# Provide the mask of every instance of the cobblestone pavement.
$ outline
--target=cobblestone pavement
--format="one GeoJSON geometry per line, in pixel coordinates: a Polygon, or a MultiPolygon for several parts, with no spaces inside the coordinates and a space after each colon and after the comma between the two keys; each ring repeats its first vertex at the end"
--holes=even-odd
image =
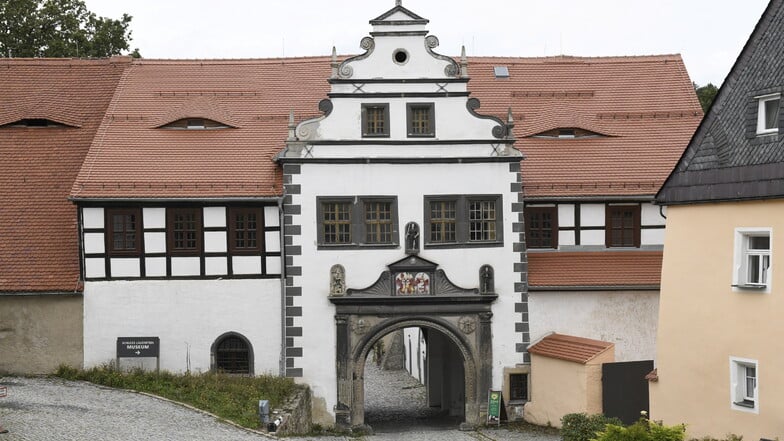
{"type": "MultiPolygon", "coordinates": [[[[210,416],[170,402],[131,392],[102,387],[83,382],[71,382],[58,379],[9,377],[0,379],[0,385],[8,386],[8,398],[0,398],[0,424],[10,431],[0,435],[0,441],[99,440],[113,441],[150,440],[192,441],[207,440],[245,440],[264,441],[265,437],[227,424],[210,416]]],[[[424,388],[403,371],[384,372],[369,363],[366,369],[366,420],[376,431],[376,435],[359,438],[337,436],[282,438],[293,441],[355,441],[359,439],[370,441],[416,440],[447,441],[479,440],[486,441],[560,441],[559,436],[513,432],[502,429],[462,432],[457,429],[459,421],[425,407],[424,388]]]]}

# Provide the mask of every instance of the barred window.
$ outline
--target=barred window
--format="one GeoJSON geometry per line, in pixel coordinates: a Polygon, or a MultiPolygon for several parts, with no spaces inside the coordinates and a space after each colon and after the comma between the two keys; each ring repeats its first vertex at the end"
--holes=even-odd
{"type": "Polygon", "coordinates": [[[250,351],[249,344],[243,339],[235,335],[230,335],[223,338],[217,342],[215,353],[215,367],[219,372],[235,374],[251,374],[250,351]]]}

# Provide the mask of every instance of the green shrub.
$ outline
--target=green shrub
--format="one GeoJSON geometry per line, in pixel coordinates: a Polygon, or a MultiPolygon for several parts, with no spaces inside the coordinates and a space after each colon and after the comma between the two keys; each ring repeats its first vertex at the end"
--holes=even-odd
{"type": "Polygon", "coordinates": [[[598,432],[604,430],[607,424],[623,425],[618,418],[610,418],[600,414],[588,415],[584,413],[573,413],[565,415],[561,418],[562,427],[561,432],[563,441],[588,441],[596,437],[598,432]]]}
{"type": "MultiPolygon", "coordinates": [[[[707,436],[702,438],[696,439],[698,438],[693,438],[689,441],[741,441],[743,440],[743,436],[732,434],[728,434],[724,437],[726,438],[719,439],[707,436]]],[[[778,440],[778,438],[775,439],[778,440]]]]}
{"type": "Polygon", "coordinates": [[[603,431],[598,434],[592,441],[683,441],[685,436],[685,425],[665,426],[660,423],[650,421],[643,417],[636,423],[628,427],[624,427],[620,425],[608,424],[603,431]]]}

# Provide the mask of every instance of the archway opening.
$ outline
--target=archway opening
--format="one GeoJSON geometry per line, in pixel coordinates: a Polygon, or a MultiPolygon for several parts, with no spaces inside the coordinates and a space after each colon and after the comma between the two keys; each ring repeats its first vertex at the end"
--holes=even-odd
{"type": "Polygon", "coordinates": [[[465,359],[456,344],[444,333],[433,328],[414,326],[395,330],[386,334],[374,344],[365,361],[364,376],[364,422],[378,433],[417,431],[433,429],[456,428],[465,420],[465,359]]]}

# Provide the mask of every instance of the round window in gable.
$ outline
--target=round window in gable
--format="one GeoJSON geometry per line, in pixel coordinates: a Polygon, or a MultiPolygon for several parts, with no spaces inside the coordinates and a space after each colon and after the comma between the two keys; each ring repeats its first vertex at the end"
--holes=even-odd
{"type": "Polygon", "coordinates": [[[409,57],[409,55],[406,51],[402,49],[397,49],[393,54],[393,58],[396,64],[404,64],[408,61],[409,57]]]}

